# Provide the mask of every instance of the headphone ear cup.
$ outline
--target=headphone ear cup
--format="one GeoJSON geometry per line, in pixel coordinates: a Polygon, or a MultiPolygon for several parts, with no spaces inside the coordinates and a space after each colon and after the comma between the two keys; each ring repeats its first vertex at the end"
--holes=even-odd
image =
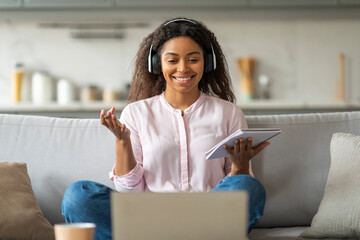
{"type": "Polygon", "coordinates": [[[213,59],[212,54],[208,53],[206,53],[204,59],[204,72],[207,73],[212,71],[213,69],[213,59]]]}
{"type": "Polygon", "coordinates": [[[160,75],[161,71],[160,63],[160,59],[158,55],[159,54],[154,54],[152,57],[152,73],[158,75],[160,75]]]}

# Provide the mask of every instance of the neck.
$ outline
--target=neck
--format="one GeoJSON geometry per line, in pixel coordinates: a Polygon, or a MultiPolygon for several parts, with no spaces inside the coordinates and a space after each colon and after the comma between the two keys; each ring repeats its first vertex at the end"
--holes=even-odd
{"type": "Polygon", "coordinates": [[[177,109],[179,109],[183,112],[186,108],[190,107],[199,97],[200,95],[200,91],[198,91],[194,93],[191,94],[171,93],[170,92],[165,90],[164,96],[170,105],[177,109]]]}

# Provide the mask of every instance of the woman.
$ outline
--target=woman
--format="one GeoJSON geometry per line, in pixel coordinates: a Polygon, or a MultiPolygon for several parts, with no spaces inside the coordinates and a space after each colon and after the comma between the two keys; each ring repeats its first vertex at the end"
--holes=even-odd
{"type": "MultiPolygon", "coordinates": [[[[109,178],[114,181],[116,191],[147,191],[158,192],[247,190],[250,197],[248,228],[249,232],[262,216],[265,200],[265,191],[261,183],[252,176],[250,159],[267,146],[268,141],[252,149],[251,137],[245,145],[244,139],[237,139],[233,148],[225,147],[230,157],[205,161],[204,153],[220,141],[238,129],[248,127],[242,112],[234,103],[235,98],[231,86],[223,53],[213,33],[202,24],[194,20],[178,18],[164,23],[144,39],[137,54],[136,66],[129,97],[130,104],[125,107],[119,121],[116,117],[114,107],[106,112],[102,110],[100,116],[101,123],[115,135],[116,161],[109,178]]],[[[71,185],[66,191],[62,206],[66,222],[91,221],[97,224],[96,239],[111,239],[109,199],[110,189],[98,183],[83,181],[71,185]],[[78,203],[72,199],[78,199],[78,203]]]]}

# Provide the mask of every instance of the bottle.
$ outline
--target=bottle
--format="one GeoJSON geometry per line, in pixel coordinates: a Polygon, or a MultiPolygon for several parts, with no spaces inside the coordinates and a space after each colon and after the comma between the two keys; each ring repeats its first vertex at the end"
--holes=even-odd
{"type": "Polygon", "coordinates": [[[259,78],[260,94],[260,98],[263,99],[269,99],[270,97],[270,88],[269,90],[270,84],[270,80],[268,76],[266,75],[260,75],[259,78]]]}
{"type": "Polygon", "coordinates": [[[23,70],[24,65],[20,62],[15,62],[13,63],[12,78],[12,101],[15,103],[17,103],[21,101],[21,91],[23,82],[24,72],[24,68],[23,70]]]}

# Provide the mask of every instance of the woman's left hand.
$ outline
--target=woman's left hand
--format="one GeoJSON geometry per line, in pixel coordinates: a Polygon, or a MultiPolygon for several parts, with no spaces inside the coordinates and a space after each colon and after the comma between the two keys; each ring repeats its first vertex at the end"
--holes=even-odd
{"type": "Polygon", "coordinates": [[[225,150],[230,154],[230,158],[232,162],[232,167],[231,174],[234,175],[245,174],[249,174],[249,162],[251,158],[255,156],[267,146],[271,143],[269,142],[264,142],[253,148],[252,145],[252,139],[253,138],[249,137],[246,144],[243,138],[237,139],[235,141],[234,146],[235,147],[231,148],[226,145],[224,145],[225,150]]]}

